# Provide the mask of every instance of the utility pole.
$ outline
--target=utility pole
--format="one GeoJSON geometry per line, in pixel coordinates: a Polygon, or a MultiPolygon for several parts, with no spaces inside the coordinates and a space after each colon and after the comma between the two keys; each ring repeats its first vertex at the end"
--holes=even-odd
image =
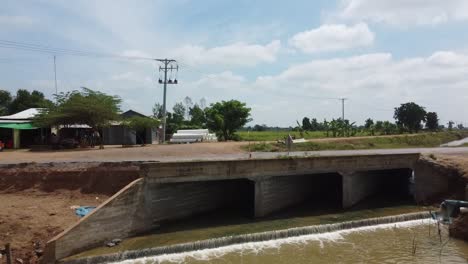
{"type": "Polygon", "coordinates": [[[159,72],[163,72],[164,74],[164,80],[161,80],[161,78],[159,78],[158,82],[163,85],[163,121],[162,119],[163,125],[163,134],[162,143],[165,143],[166,133],[166,100],[167,88],[167,84],[178,84],[177,76],[174,80],[171,79],[172,77],[168,79],[168,71],[172,72],[173,70],[178,71],[178,65],[176,65],[176,60],[170,59],[155,59],[156,61],[161,62],[163,66],[159,66],[159,72]]]}
{"type": "Polygon", "coordinates": [[[342,119],[344,122],[345,114],[345,100],[347,100],[347,98],[339,98],[340,101],[341,99],[342,105],[342,119]]]}
{"type": "Polygon", "coordinates": [[[56,67],[56,57],[54,54],[54,70],[55,86],[55,94],[58,94],[57,83],[56,67]]]}

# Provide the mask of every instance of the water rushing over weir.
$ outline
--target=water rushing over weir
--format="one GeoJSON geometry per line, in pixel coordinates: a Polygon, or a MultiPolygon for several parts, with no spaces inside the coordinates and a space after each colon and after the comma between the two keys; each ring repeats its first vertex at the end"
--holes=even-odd
{"type": "Polygon", "coordinates": [[[135,263],[135,259],[141,259],[145,264],[147,260],[151,263],[159,263],[158,256],[164,258],[171,254],[193,254],[193,252],[203,250],[212,250],[216,253],[241,249],[243,247],[249,247],[258,248],[276,246],[280,244],[309,239],[314,239],[309,236],[334,238],[340,231],[344,232],[385,225],[389,226],[409,224],[421,224],[421,220],[430,218],[429,212],[420,212],[401,215],[375,218],[331,224],[319,225],[266,232],[225,237],[187,243],[170,246],[123,252],[100,256],[83,258],[67,261],[66,263],[78,264],[105,263],[123,261],[119,263],[135,263]]]}

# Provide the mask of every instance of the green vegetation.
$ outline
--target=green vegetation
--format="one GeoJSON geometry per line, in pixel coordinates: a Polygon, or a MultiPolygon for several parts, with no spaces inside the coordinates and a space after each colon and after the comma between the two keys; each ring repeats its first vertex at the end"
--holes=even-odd
{"type": "Polygon", "coordinates": [[[411,133],[416,132],[422,129],[422,122],[426,122],[426,116],[427,112],[426,112],[424,107],[420,106],[413,102],[409,102],[401,105],[400,107],[395,108],[394,117],[399,128],[403,131],[407,131],[411,133]]]}
{"type": "MultiPolygon", "coordinates": [[[[86,124],[94,130],[99,130],[110,125],[112,121],[119,120],[120,107],[121,99],[117,96],[112,96],[83,87],[81,91],[73,91],[56,95],[57,103],[41,112],[38,116],[35,117],[34,123],[41,127],[56,126],[63,126],[79,124],[86,124]]],[[[102,140],[100,140],[102,149],[102,140]]]]}
{"type": "Polygon", "coordinates": [[[230,140],[235,139],[235,132],[240,128],[244,126],[247,122],[251,121],[250,116],[251,108],[246,107],[246,104],[236,100],[232,100],[228,101],[224,101],[212,104],[205,110],[206,116],[207,126],[211,131],[215,132],[219,140],[230,140]]]}
{"type": "MultiPolygon", "coordinates": [[[[183,102],[176,103],[172,109],[172,112],[166,112],[166,136],[168,137],[180,129],[192,129],[207,128],[216,134],[219,140],[238,140],[238,137],[235,133],[238,129],[242,128],[247,122],[251,121],[250,116],[251,108],[248,108],[245,103],[235,100],[224,101],[213,103],[208,107],[205,106],[206,103],[204,99],[200,100],[200,103],[193,104],[191,97],[186,97],[183,102]]],[[[157,102],[153,108],[153,117],[163,120],[163,106],[157,102]]]]}
{"type": "MultiPolygon", "coordinates": [[[[229,236],[262,232],[314,225],[335,223],[377,217],[381,217],[429,210],[428,209],[410,205],[403,206],[347,211],[340,211],[336,212],[326,211],[315,212],[314,215],[295,217],[287,217],[276,219],[253,220],[236,216],[229,217],[228,223],[220,224],[217,215],[201,217],[173,224],[161,232],[144,236],[125,239],[120,245],[110,248],[106,247],[102,247],[90,250],[68,258],[73,259],[84,257],[115,253],[127,250],[134,250],[179,244],[188,242],[229,236]]],[[[226,216],[222,216],[226,220],[226,216]]]]}
{"type": "Polygon", "coordinates": [[[54,104],[50,100],[46,99],[43,93],[35,90],[31,93],[27,90],[19,89],[14,97],[9,92],[4,90],[0,90],[0,115],[14,114],[31,108],[45,108],[50,107],[54,104]]]}
{"type": "MultiPolygon", "coordinates": [[[[457,132],[446,132],[428,133],[388,136],[382,137],[360,138],[338,139],[333,139],[321,141],[298,143],[293,145],[293,151],[308,151],[331,150],[347,150],[370,149],[385,149],[394,148],[437,147],[442,144],[468,137],[468,131],[461,131],[457,132]]],[[[257,152],[270,152],[287,151],[286,145],[282,143],[258,143],[250,145],[250,151],[257,152]]],[[[249,149],[249,146],[244,146],[245,151],[249,149]]]]}

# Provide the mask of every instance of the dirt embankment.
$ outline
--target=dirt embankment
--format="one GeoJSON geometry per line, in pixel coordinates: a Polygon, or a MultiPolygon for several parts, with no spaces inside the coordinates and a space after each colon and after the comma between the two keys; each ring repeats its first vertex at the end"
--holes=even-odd
{"type": "Polygon", "coordinates": [[[103,202],[110,196],[135,179],[139,178],[139,163],[125,162],[123,163],[62,163],[6,165],[0,166],[0,248],[3,248],[4,244],[11,243],[13,251],[14,260],[20,259],[25,263],[37,263],[38,256],[48,240],[61,232],[79,219],[74,213],[73,206],[80,206],[85,205],[96,206],[103,202]]]}
{"type": "MultiPolygon", "coordinates": [[[[451,183],[449,186],[449,193],[445,194],[445,196],[438,198],[448,199],[448,198],[460,200],[468,200],[468,191],[467,187],[468,181],[468,158],[466,155],[460,156],[451,155],[449,156],[437,156],[434,161],[437,165],[439,169],[446,170],[448,177],[451,177],[451,183]]],[[[468,241],[468,213],[462,213],[456,218],[449,228],[450,236],[461,239],[468,241]]]]}
{"type": "Polygon", "coordinates": [[[419,202],[426,204],[430,204],[437,205],[446,199],[465,200],[465,187],[468,182],[468,156],[444,155],[440,155],[434,156],[433,154],[421,157],[416,166],[420,173],[425,175],[426,178],[431,180],[427,182],[419,182],[420,185],[424,186],[430,192],[424,192],[425,199],[419,202]]]}

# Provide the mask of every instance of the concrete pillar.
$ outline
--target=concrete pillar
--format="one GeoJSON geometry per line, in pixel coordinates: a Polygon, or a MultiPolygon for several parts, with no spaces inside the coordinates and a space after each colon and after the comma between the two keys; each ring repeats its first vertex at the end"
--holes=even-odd
{"type": "Polygon", "coordinates": [[[15,149],[19,149],[21,145],[20,138],[20,130],[16,129],[13,129],[13,148],[15,149]]]}
{"type": "Polygon", "coordinates": [[[347,208],[351,207],[364,199],[369,196],[374,194],[378,191],[379,185],[379,179],[377,175],[373,175],[372,172],[341,172],[342,177],[342,189],[343,187],[342,204],[343,208],[347,208]]]}
{"type": "Polygon", "coordinates": [[[306,200],[313,191],[313,184],[312,180],[315,175],[305,175],[303,176],[288,176],[278,177],[256,178],[255,180],[254,217],[262,217],[306,200]]]}

